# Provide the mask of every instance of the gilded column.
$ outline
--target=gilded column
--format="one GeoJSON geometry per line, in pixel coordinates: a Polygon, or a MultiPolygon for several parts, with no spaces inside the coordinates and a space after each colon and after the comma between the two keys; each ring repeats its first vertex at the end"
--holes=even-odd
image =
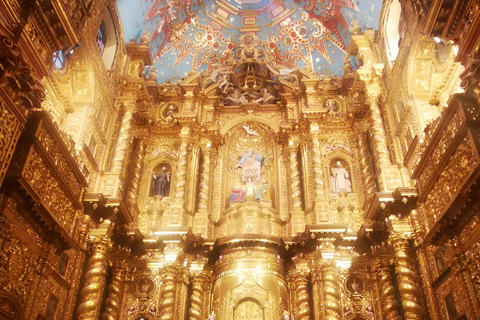
{"type": "Polygon", "coordinates": [[[170,320],[174,318],[175,293],[176,289],[175,283],[176,277],[176,269],[170,266],[165,268],[165,272],[162,277],[163,279],[163,285],[161,289],[160,296],[161,301],[160,304],[160,308],[161,320],[170,320]]]}
{"type": "Polygon", "coordinates": [[[115,320],[119,318],[120,312],[120,307],[122,299],[122,290],[124,274],[124,269],[125,265],[122,263],[117,263],[114,267],[112,278],[110,283],[108,286],[108,295],[105,301],[105,309],[102,315],[102,320],[115,320]]]}
{"type": "Polygon", "coordinates": [[[133,165],[131,171],[131,176],[129,180],[129,185],[127,191],[127,201],[132,205],[136,203],[136,199],[138,195],[141,171],[145,154],[145,143],[144,139],[139,139],[136,146],[133,161],[133,165]]]}
{"type": "Polygon", "coordinates": [[[380,263],[377,263],[374,269],[378,276],[380,291],[380,297],[382,305],[383,314],[384,320],[403,320],[399,313],[399,303],[396,297],[395,291],[395,287],[392,276],[389,269],[387,265],[384,265],[380,263]]]}
{"type": "Polygon", "coordinates": [[[179,152],[178,159],[177,168],[177,172],[175,192],[175,198],[183,200],[185,192],[186,185],[187,171],[188,147],[188,136],[183,136],[179,152]]]}
{"type": "Polygon", "coordinates": [[[297,273],[295,276],[296,303],[297,310],[296,317],[297,320],[308,320],[310,317],[309,296],[307,286],[308,283],[306,274],[301,273],[297,273]]]}
{"type": "Polygon", "coordinates": [[[390,160],[389,153],[387,145],[387,137],[385,131],[383,122],[378,104],[378,97],[380,93],[380,87],[377,80],[375,80],[374,83],[366,86],[366,89],[369,99],[372,123],[371,129],[373,133],[372,138],[373,150],[377,162],[379,167],[383,168],[390,165],[390,160]]]}
{"type": "Polygon", "coordinates": [[[338,320],[342,319],[342,311],[338,280],[335,272],[335,268],[331,265],[327,265],[324,269],[323,280],[323,284],[324,302],[326,319],[331,320],[338,320]]]}
{"type": "Polygon", "coordinates": [[[202,172],[200,178],[199,202],[199,211],[207,211],[208,199],[208,194],[210,178],[210,152],[209,147],[202,148],[203,154],[202,172]]]}
{"type": "Polygon", "coordinates": [[[293,209],[301,210],[302,204],[301,197],[301,193],[299,173],[297,153],[298,151],[297,144],[290,140],[290,146],[289,150],[290,154],[290,167],[291,189],[291,196],[293,204],[293,209]]]}
{"type": "Polygon", "coordinates": [[[113,173],[121,173],[128,149],[130,134],[129,136],[131,126],[132,114],[130,110],[126,109],[121,121],[119,133],[117,142],[114,153],[114,156],[111,169],[110,171],[113,173]]]}
{"type": "Polygon", "coordinates": [[[313,175],[314,181],[315,199],[319,199],[326,195],[325,185],[323,177],[322,166],[322,155],[321,144],[318,131],[312,132],[312,142],[313,146],[312,150],[313,156],[313,175]]]}
{"type": "Polygon", "coordinates": [[[360,163],[363,176],[364,188],[365,194],[365,198],[367,201],[373,198],[375,194],[376,190],[375,179],[374,174],[370,152],[367,141],[367,133],[366,132],[359,134],[358,143],[360,154],[360,163]]]}
{"type": "Polygon", "coordinates": [[[78,318],[79,320],[86,319],[94,320],[99,318],[101,299],[105,286],[106,266],[107,262],[106,257],[106,252],[111,244],[109,240],[105,237],[103,237],[95,240],[92,244],[92,253],[87,263],[88,263],[87,270],[85,276],[85,284],[81,292],[81,301],[77,310],[78,318]]]}
{"type": "Polygon", "coordinates": [[[417,320],[423,319],[423,309],[420,303],[420,290],[418,289],[419,281],[414,266],[414,260],[410,257],[408,239],[404,234],[394,233],[391,241],[395,250],[395,270],[397,277],[397,284],[400,292],[402,308],[403,308],[405,315],[405,319],[413,320],[417,320]]]}
{"type": "Polygon", "coordinates": [[[191,319],[198,320],[204,319],[203,312],[204,307],[203,305],[204,289],[205,279],[203,274],[199,274],[193,279],[192,286],[192,293],[190,297],[191,301],[191,306],[189,310],[189,314],[191,319]]]}
{"type": "Polygon", "coordinates": [[[312,282],[313,304],[314,319],[317,320],[324,319],[324,311],[322,307],[324,299],[323,290],[322,280],[323,280],[322,274],[322,270],[318,268],[314,268],[312,271],[312,275],[311,282],[312,282]]]}

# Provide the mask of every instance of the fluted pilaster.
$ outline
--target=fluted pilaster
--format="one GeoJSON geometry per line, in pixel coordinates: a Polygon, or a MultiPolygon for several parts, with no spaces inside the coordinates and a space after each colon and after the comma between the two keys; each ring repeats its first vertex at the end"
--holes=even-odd
{"type": "Polygon", "coordinates": [[[297,209],[301,210],[302,203],[301,198],[300,175],[298,165],[298,161],[297,154],[298,150],[297,146],[294,144],[289,147],[290,159],[290,168],[291,190],[291,194],[293,209],[297,209]]]}
{"type": "Polygon", "coordinates": [[[310,317],[309,297],[307,283],[308,283],[306,274],[299,273],[295,275],[294,280],[295,278],[296,301],[297,311],[296,316],[297,314],[296,320],[308,320],[310,317]]]}
{"type": "Polygon", "coordinates": [[[119,318],[120,312],[120,306],[122,298],[122,289],[124,274],[124,265],[120,263],[115,265],[112,278],[110,283],[107,288],[108,288],[108,295],[105,301],[105,310],[102,315],[102,320],[115,320],[119,318]]]}
{"type": "Polygon", "coordinates": [[[421,294],[419,289],[420,283],[414,267],[414,261],[409,252],[409,245],[406,237],[402,234],[394,234],[391,241],[395,250],[395,270],[397,277],[397,282],[400,293],[402,306],[405,314],[405,319],[414,320],[418,320],[423,319],[423,308],[420,304],[420,300],[421,294]]]}
{"type": "Polygon", "coordinates": [[[342,311],[338,280],[333,266],[327,266],[324,268],[323,281],[324,304],[325,308],[325,320],[338,320],[342,319],[342,311]]]}
{"type": "Polygon", "coordinates": [[[131,127],[132,113],[127,109],[124,114],[121,121],[119,133],[117,142],[114,153],[114,156],[111,169],[110,171],[113,173],[121,173],[128,149],[130,135],[129,135],[131,127]]]}
{"type": "Polygon", "coordinates": [[[192,288],[192,293],[190,297],[191,301],[191,306],[189,310],[189,314],[191,319],[198,320],[204,319],[203,312],[204,307],[203,303],[205,279],[202,275],[198,275],[193,279],[192,288]]]}
{"type": "Polygon", "coordinates": [[[78,318],[80,320],[86,319],[95,320],[99,317],[101,298],[102,297],[105,285],[106,265],[107,264],[106,257],[106,252],[111,242],[105,238],[100,238],[92,243],[92,253],[87,263],[88,263],[87,270],[85,276],[85,284],[81,291],[81,302],[77,310],[78,318]]]}
{"type": "Polygon", "coordinates": [[[362,172],[363,180],[366,201],[372,199],[375,194],[376,190],[375,180],[373,168],[372,163],[372,159],[368,145],[367,140],[367,133],[361,133],[358,139],[358,143],[360,154],[360,163],[362,172]]]}

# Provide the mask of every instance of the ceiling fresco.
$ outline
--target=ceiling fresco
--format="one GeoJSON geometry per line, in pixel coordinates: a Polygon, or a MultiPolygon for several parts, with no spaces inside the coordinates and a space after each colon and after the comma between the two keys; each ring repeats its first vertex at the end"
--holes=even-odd
{"type": "Polygon", "coordinates": [[[126,40],[135,39],[139,41],[145,29],[147,31],[158,77],[158,83],[177,80],[188,74],[189,70],[211,72],[225,66],[225,62],[246,46],[254,46],[260,53],[266,64],[278,70],[284,69],[309,68],[320,75],[331,76],[343,76],[346,62],[350,64],[351,58],[346,54],[352,32],[369,28],[377,29],[380,11],[382,4],[382,0],[294,0],[192,0],[117,0],[126,40]]]}

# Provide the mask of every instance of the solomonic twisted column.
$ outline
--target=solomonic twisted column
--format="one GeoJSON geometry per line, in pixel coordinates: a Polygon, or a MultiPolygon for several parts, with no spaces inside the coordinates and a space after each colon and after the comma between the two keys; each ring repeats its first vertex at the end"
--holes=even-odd
{"type": "Polygon", "coordinates": [[[191,305],[189,312],[190,318],[196,320],[200,320],[204,319],[203,314],[203,306],[204,288],[205,278],[201,275],[195,277],[192,284],[191,305]]]}
{"type": "Polygon", "coordinates": [[[198,206],[200,211],[207,211],[208,199],[208,194],[210,175],[210,150],[206,147],[203,151],[203,155],[202,172],[200,178],[199,202],[198,206]]]}
{"type": "Polygon", "coordinates": [[[120,313],[121,293],[121,289],[123,282],[123,264],[117,264],[114,269],[112,277],[111,282],[108,286],[108,295],[105,301],[105,310],[102,315],[102,320],[115,320],[119,318],[120,313]]]}
{"type": "Polygon", "coordinates": [[[423,309],[420,303],[420,290],[417,288],[420,284],[414,268],[414,262],[409,253],[409,246],[407,238],[400,234],[394,235],[392,240],[395,251],[395,270],[397,277],[397,282],[401,297],[402,308],[403,308],[405,315],[405,319],[412,320],[419,320],[423,319],[423,309]]]}
{"type": "Polygon", "coordinates": [[[163,276],[163,285],[161,289],[160,297],[161,301],[160,306],[161,310],[160,313],[161,315],[160,320],[169,320],[174,318],[175,293],[175,278],[176,272],[175,268],[171,267],[167,267],[163,276]]]}
{"type": "Polygon", "coordinates": [[[376,271],[379,275],[380,298],[381,298],[383,309],[383,315],[385,320],[402,320],[402,318],[399,314],[399,303],[396,297],[395,290],[395,286],[391,275],[387,266],[379,265],[376,267],[376,271]]]}
{"type": "Polygon", "coordinates": [[[128,202],[132,204],[136,203],[136,199],[138,195],[139,189],[141,170],[145,153],[145,141],[142,139],[138,140],[134,155],[132,171],[131,172],[131,176],[129,180],[129,184],[127,194],[127,198],[128,202]]]}
{"type": "Polygon", "coordinates": [[[296,294],[297,316],[297,320],[308,320],[310,317],[309,296],[307,288],[307,283],[308,283],[306,275],[298,274],[295,278],[296,294]]]}
{"type": "Polygon", "coordinates": [[[313,146],[312,150],[313,154],[313,174],[314,182],[315,198],[318,199],[326,195],[325,186],[322,169],[322,162],[321,145],[318,133],[314,133],[312,136],[312,140],[313,146]]]}
{"type": "MultiPolygon", "coordinates": [[[[367,91],[370,96],[369,98],[372,123],[371,129],[373,133],[372,138],[375,156],[378,164],[380,168],[390,165],[390,160],[389,153],[387,145],[387,136],[384,127],[383,122],[378,104],[378,94],[376,89],[369,89],[370,86],[367,86],[367,91]]],[[[379,85],[370,85],[375,88],[379,85]]]]}
{"type": "Polygon", "coordinates": [[[297,150],[297,146],[291,146],[289,152],[290,150],[290,163],[291,185],[292,196],[293,206],[293,210],[297,209],[301,210],[302,203],[301,200],[301,195],[300,180],[299,175],[300,175],[298,167],[297,150]]]}
{"type": "Polygon", "coordinates": [[[177,179],[175,191],[175,197],[178,199],[183,199],[185,192],[187,173],[187,169],[188,147],[188,140],[184,137],[181,144],[178,158],[177,169],[177,175],[176,179],[177,179]]]}
{"type": "Polygon", "coordinates": [[[85,277],[85,284],[81,292],[81,302],[77,311],[79,320],[87,319],[92,320],[98,319],[100,310],[100,303],[103,293],[105,285],[106,267],[106,252],[111,242],[105,238],[101,238],[92,244],[92,253],[88,261],[88,265],[85,277]]]}
{"type": "Polygon", "coordinates": [[[324,290],[324,300],[326,318],[324,319],[331,320],[337,320],[342,319],[342,309],[341,305],[340,294],[338,284],[338,280],[335,273],[335,269],[331,266],[327,266],[324,270],[323,280],[324,290]]]}
{"type": "Polygon", "coordinates": [[[117,143],[115,149],[114,158],[112,163],[111,172],[118,173],[122,172],[123,164],[127,154],[130,136],[129,135],[130,129],[131,127],[132,113],[127,109],[124,114],[120,125],[120,129],[117,143]]]}
{"type": "Polygon", "coordinates": [[[363,178],[365,194],[366,200],[370,200],[375,195],[376,189],[374,173],[372,164],[372,160],[367,142],[367,133],[361,133],[358,140],[358,144],[360,151],[360,161],[363,178]]]}

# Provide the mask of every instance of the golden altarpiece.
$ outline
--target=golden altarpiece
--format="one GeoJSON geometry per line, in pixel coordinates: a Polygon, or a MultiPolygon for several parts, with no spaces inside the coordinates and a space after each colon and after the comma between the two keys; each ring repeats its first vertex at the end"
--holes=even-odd
{"type": "MultiPolygon", "coordinates": [[[[117,3],[113,1],[3,1],[0,10],[0,319],[89,319],[328,320],[476,319],[480,313],[479,188],[480,165],[479,44],[480,11],[478,1],[379,1],[378,30],[364,29],[356,21],[346,22],[350,39],[340,76],[314,71],[311,56],[298,58],[304,67],[279,59],[276,43],[261,41],[259,14],[272,13],[271,26],[279,25],[285,46],[298,45],[289,53],[300,54],[299,44],[327,53],[324,40],[345,47],[340,32],[312,9],[315,3],[269,1],[264,10],[242,9],[245,4],[254,6],[259,1],[208,1],[209,8],[202,2],[165,1],[158,28],[126,43],[117,3]],[[160,32],[172,48],[186,38],[191,25],[201,31],[191,36],[204,47],[191,44],[191,52],[177,51],[177,61],[193,66],[183,77],[157,81],[168,67],[153,67],[164,45],[151,45],[160,32]],[[222,38],[226,48],[204,72],[193,68],[197,60],[181,60],[211,45],[212,50],[220,50],[212,39],[238,15],[242,17],[237,39],[222,38]],[[211,20],[207,29],[194,16],[193,5],[217,10],[202,13],[211,20]],[[310,20],[317,29],[311,44],[303,42],[310,20]]],[[[355,3],[331,0],[326,10],[355,3]]]]}

